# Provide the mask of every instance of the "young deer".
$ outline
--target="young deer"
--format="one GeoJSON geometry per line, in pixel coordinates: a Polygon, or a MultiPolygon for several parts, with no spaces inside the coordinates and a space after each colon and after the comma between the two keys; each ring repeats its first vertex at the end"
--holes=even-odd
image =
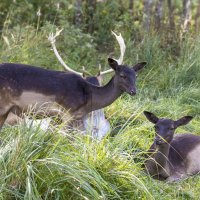
{"type": "Polygon", "coordinates": [[[160,180],[166,180],[167,182],[171,182],[186,178],[190,175],[196,174],[200,172],[200,161],[199,157],[200,153],[200,136],[189,134],[174,135],[176,128],[180,126],[185,125],[191,121],[193,117],[189,116],[183,117],[176,121],[170,120],[172,119],[160,118],[156,117],[154,114],[146,111],[143,112],[149,121],[155,124],[155,129],[156,135],[153,143],[148,152],[149,157],[145,162],[145,167],[147,172],[154,178],[160,180]]]}

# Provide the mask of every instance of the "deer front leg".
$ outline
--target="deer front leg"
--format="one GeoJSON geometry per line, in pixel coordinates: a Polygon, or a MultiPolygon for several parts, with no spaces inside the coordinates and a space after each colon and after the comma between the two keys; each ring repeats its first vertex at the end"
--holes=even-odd
{"type": "Polygon", "coordinates": [[[5,122],[5,123],[11,126],[15,125],[19,123],[21,119],[22,118],[17,115],[11,112],[8,114],[8,116],[5,122]]]}
{"type": "Polygon", "coordinates": [[[5,122],[10,111],[10,109],[5,113],[0,115],[0,131],[3,126],[5,122]]]}

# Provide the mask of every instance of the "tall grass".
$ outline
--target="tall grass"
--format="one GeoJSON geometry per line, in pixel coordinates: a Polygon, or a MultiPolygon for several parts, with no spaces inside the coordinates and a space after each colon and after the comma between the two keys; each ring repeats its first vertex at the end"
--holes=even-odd
{"type": "Polygon", "coordinates": [[[15,198],[20,199],[64,199],[68,198],[75,199],[116,199],[137,198],[139,196],[151,196],[143,182],[140,178],[140,168],[136,165],[132,159],[128,159],[127,155],[119,151],[119,147],[107,139],[100,141],[93,140],[89,137],[77,133],[72,137],[71,133],[65,137],[58,132],[54,131],[43,132],[39,129],[28,128],[23,125],[16,127],[6,127],[2,130],[0,152],[1,156],[0,163],[1,174],[0,172],[1,187],[0,189],[2,199],[11,199],[15,198]]]}

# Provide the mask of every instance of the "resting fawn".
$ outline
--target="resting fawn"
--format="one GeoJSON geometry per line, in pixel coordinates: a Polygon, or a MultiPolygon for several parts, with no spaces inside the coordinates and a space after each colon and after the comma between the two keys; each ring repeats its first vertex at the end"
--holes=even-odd
{"type": "Polygon", "coordinates": [[[176,121],[170,120],[172,119],[160,118],[156,117],[154,114],[146,111],[143,112],[149,121],[155,124],[155,131],[156,133],[154,141],[148,152],[149,157],[145,162],[145,167],[147,172],[154,178],[160,180],[166,180],[167,182],[171,182],[179,180],[198,173],[200,170],[200,136],[189,134],[174,135],[176,128],[180,126],[185,125],[191,121],[193,117],[189,116],[185,116],[176,121]]]}

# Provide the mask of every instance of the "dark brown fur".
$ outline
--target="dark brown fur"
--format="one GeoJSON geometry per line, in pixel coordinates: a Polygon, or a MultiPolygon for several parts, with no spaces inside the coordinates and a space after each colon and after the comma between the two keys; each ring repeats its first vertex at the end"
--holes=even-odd
{"type": "MultiPolygon", "coordinates": [[[[99,87],[89,83],[80,76],[72,73],[69,73],[44,69],[37,67],[22,64],[6,63],[0,65],[0,126],[1,128],[9,113],[10,112],[14,112],[18,113],[27,111],[29,106],[33,106],[35,103],[39,105],[47,102],[56,103],[70,112],[74,119],[80,119],[91,111],[99,109],[109,105],[125,91],[132,95],[136,94],[135,80],[136,82],[135,72],[140,70],[146,63],[140,63],[135,66],[132,69],[125,66],[118,65],[116,61],[110,58],[108,59],[109,65],[115,70],[115,74],[108,84],[103,87],[99,87]]],[[[47,115],[55,115],[57,109],[53,109],[47,112],[47,115]]]]}

